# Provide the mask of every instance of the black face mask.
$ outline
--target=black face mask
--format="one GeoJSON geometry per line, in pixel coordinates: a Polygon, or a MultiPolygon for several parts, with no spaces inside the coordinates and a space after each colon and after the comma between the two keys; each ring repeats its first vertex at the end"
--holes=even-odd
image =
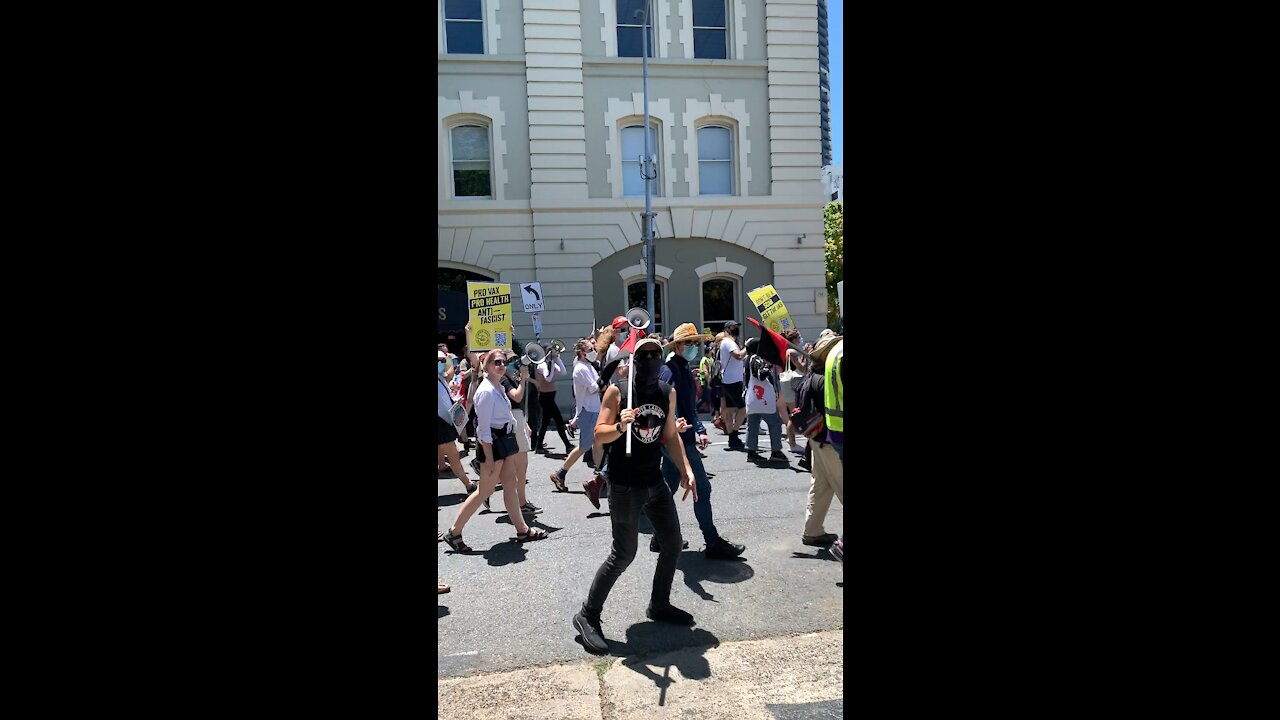
{"type": "Polygon", "coordinates": [[[662,365],[661,356],[636,356],[634,360],[636,385],[646,389],[656,388],[659,381],[659,375],[662,365]]]}

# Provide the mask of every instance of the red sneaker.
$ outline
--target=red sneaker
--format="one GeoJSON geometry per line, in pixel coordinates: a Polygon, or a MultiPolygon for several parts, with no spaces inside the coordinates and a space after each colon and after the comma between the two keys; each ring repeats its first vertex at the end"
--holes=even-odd
{"type": "Polygon", "coordinates": [[[602,481],[598,473],[590,481],[582,483],[588,499],[596,509],[600,509],[599,499],[602,481]]]}

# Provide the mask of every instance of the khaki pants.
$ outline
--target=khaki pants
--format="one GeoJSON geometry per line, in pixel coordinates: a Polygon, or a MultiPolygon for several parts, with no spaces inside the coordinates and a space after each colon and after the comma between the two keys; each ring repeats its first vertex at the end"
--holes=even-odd
{"type": "Polygon", "coordinates": [[[842,463],[834,448],[830,444],[822,445],[811,441],[812,469],[812,477],[805,520],[804,537],[816,537],[825,534],[824,521],[830,507],[833,495],[843,504],[843,482],[842,463]]]}

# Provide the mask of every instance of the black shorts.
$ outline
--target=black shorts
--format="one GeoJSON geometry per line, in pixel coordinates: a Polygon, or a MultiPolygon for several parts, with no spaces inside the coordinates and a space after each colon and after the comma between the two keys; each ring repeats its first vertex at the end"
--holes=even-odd
{"type": "Polygon", "coordinates": [[[739,408],[745,408],[745,399],[743,395],[743,381],[732,383],[724,383],[723,388],[726,407],[739,408]]]}
{"type": "Polygon", "coordinates": [[[442,445],[455,442],[459,437],[456,429],[452,423],[437,417],[438,423],[438,445],[442,445]]]}
{"type": "MultiPolygon", "coordinates": [[[[493,442],[491,443],[495,461],[502,460],[519,452],[518,444],[514,435],[509,431],[494,428],[492,432],[493,442]]],[[[477,458],[480,463],[486,462],[486,458],[483,444],[477,438],[477,458]]]]}

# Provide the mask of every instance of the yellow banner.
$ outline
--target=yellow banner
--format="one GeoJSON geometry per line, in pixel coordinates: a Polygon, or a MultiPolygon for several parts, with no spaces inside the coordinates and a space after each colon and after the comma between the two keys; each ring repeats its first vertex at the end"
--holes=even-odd
{"type": "Polygon", "coordinates": [[[510,284],[467,282],[468,315],[471,326],[471,341],[470,350],[481,351],[502,348],[511,349],[511,307],[510,284]]]}
{"type": "Polygon", "coordinates": [[[749,296],[759,312],[765,326],[776,332],[781,333],[794,327],[794,323],[785,306],[772,285],[765,285],[749,292],[749,296]]]}

